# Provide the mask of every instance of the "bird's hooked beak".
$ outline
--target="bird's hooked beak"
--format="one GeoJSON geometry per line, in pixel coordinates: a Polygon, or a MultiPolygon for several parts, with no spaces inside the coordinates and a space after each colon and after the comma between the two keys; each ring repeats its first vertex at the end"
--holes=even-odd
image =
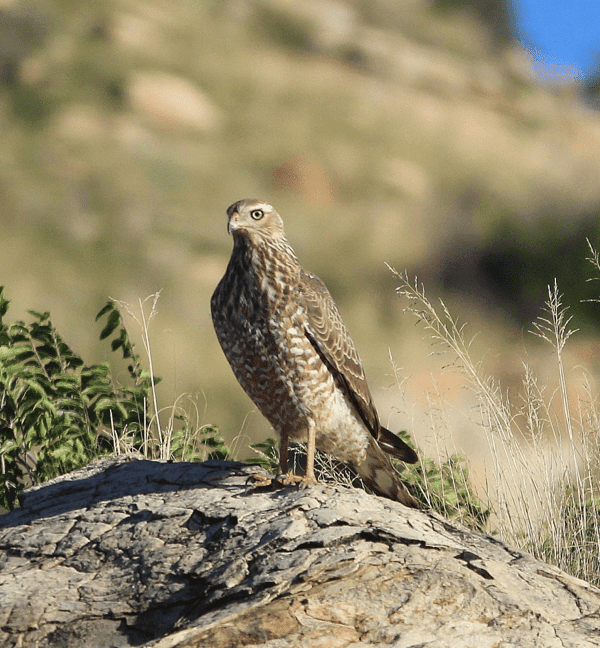
{"type": "Polygon", "coordinates": [[[239,227],[239,214],[236,210],[229,215],[227,227],[228,234],[232,235],[239,227]]]}

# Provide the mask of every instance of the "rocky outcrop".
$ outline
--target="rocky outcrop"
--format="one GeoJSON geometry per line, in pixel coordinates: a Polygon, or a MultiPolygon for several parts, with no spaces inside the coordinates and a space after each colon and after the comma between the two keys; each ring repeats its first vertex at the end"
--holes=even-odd
{"type": "Polygon", "coordinates": [[[600,591],[495,539],[473,533],[430,513],[420,512],[355,489],[323,485],[300,491],[255,492],[247,485],[253,467],[233,462],[165,463],[122,457],[99,462],[23,493],[22,507],[0,518],[0,643],[4,646],[106,647],[111,646],[319,646],[540,646],[600,646],[600,591]]]}
{"type": "Polygon", "coordinates": [[[222,121],[222,117],[216,107],[204,93],[187,79],[164,73],[163,72],[136,72],[132,77],[128,85],[127,92],[129,103],[133,110],[145,116],[157,125],[173,129],[182,128],[188,128],[201,131],[210,131],[218,129],[222,121]]]}

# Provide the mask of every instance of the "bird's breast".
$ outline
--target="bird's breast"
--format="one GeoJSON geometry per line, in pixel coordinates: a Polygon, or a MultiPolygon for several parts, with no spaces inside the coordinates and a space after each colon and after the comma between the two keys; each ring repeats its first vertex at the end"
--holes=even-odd
{"type": "Polygon", "coordinates": [[[294,440],[305,441],[309,424],[314,423],[317,435],[317,447],[351,463],[359,463],[365,452],[370,435],[339,385],[306,334],[308,319],[306,308],[298,293],[299,271],[294,262],[287,263],[285,255],[263,255],[255,250],[250,257],[232,261],[213,299],[213,316],[218,336],[226,356],[240,384],[277,431],[286,431],[294,440]]]}

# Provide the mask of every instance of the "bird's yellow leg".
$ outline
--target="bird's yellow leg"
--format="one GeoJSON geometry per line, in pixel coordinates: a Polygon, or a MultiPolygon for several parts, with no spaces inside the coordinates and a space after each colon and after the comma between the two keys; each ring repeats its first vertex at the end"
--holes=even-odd
{"type": "Polygon", "coordinates": [[[294,485],[302,479],[292,474],[288,474],[288,435],[285,431],[280,434],[280,454],[277,475],[275,479],[259,473],[254,473],[251,477],[254,489],[262,489],[272,486],[276,487],[294,485]]]}
{"type": "Polygon", "coordinates": [[[280,456],[277,476],[274,480],[263,475],[257,474],[252,475],[253,485],[255,489],[271,486],[282,487],[295,485],[299,484],[303,488],[312,485],[319,484],[314,473],[314,465],[316,442],[316,432],[314,424],[310,423],[308,431],[306,469],[304,477],[297,476],[288,470],[288,454],[289,438],[287,432],[281,433],[280,446],[280,456]]]}
{"type": "Polygon", "coordinates": [[[307,447],[306,470],[305,475],[302,479],[301,483],[301,487],[318,484],[317,480],[314,473],[314,465],[316,446],[316,431],[314,422],[310,422],[308,432],[307,447]]]}
{"type": "Polygon", "coordinates": [[[289,486],[297,484],[303,479],[288,471],[288,451],[289,439],[287,431],[283,431],[281,434],[280,445],[280,455],[277,479],[276,480],[278,485],[283,486],[289,486]]]}
{"type": "Polygon", "coordinates": [[[286,475],[288,472],[288,451],[289,439],[287,431],[283,431],[280,436],[280,453],[278,471],[278,475],[286,475]]]}

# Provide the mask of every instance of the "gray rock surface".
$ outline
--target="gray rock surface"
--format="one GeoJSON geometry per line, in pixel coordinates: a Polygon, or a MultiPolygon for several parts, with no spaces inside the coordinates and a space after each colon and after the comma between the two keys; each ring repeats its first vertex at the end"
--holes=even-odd
{"type": "Polygon", "coordinates": [[[55,646],[96,648],[146,645],[163,648],[178,646],[333,647],[383,646],[474,647],[511,646],[552,648],[600,646],[600,590],[491,538],[470,532],[431,513],[420,512],[358,490],[324,485],[302,491],[253,492],[246,483],[254,468],[234,462],[162,463],[130,456],[101,461],[23,493],[22,508],[0,517],[0,646],[55,646]]]}

